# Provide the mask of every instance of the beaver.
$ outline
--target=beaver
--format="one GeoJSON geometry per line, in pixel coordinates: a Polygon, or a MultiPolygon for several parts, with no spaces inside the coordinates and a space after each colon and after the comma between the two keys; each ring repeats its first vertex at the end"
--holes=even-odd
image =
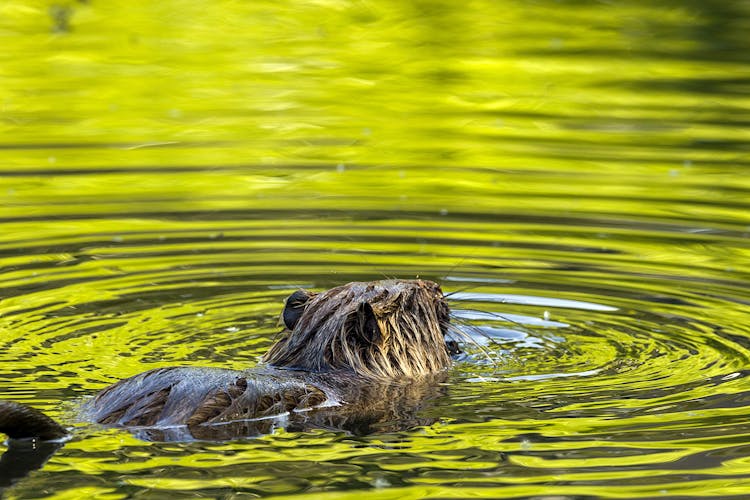
{"type": "MultiPolygon", "coordinates": [[[[301,289],[287,297],[281,316],[284,330],[256,368],[243,371],[218,368],[175,367],[154,369],[120,381],[104,389],[81,408],[84,419],[108,426],[128,428],[142,438],[152,440],[221,440],[265,434],[280,426],[295,430],[317,427],[344,429],[358,434],[428,423],[417,416],[420,404],[439,395],[446,371],[458,346],[446,338],[450,325],[450,310],[440,286],[432,281],[416,279],[350,283],[319,293],[301,289]]],[[[14,403],[0,402],[0,432],[14,438],[55,439],[65,432],[57,423],[38,412],[14,403]]]]}

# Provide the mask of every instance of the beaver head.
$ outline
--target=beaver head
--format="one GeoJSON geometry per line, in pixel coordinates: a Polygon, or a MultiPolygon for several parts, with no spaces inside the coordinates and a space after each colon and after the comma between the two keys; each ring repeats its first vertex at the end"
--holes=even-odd
{"type": "Polygon", "coordinates": [[[449,308],[439,285],[426,280],[388,280],[373,282],[354,282],[320,293],[298,290],[287,299],[282,318],[286,328],[281,339],[273,345],[264,357],[265,361],[277,367],[316,372],[347,371],[368,378],[395,378],[403,376],[415,376],[437,372],[449,366],[450,357],[444,336],[449,326],[449,308]]]}

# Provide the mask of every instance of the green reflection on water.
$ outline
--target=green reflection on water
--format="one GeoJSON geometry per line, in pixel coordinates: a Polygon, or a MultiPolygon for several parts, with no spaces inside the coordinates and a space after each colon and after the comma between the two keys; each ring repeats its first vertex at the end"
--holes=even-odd
{"type": "MultiPolygon", "coordinates": [[[[412,432],[356,439],[333,433],[279,434],[254,441],[224,444],[150,445],[122,433],[85,429],[40,471],[13,490],[10,497],[115,498],[199,493],[204,496],[313,494],[317,499],[368,495],[374,498],[521,497],[542,494],[624,498],[684,495],[724,497],[747,494],[747,403],[749,240],[750,46],[750,4],[744,1],[562,2],[449,1],[154,2],[10,0],[0,4],[0,366],[0,396],[27,400],[65,420],[58,401],[89,395],[120,377],[165,364],[252,366],[279,329],[275,321],[284,296],[295,287],[388,276],[475,277],[504,281],[486,291],[588,301],[618,309],[610,314],[552,308],[552,319],[572,326],[559,330],[501,323],[535,338],[540,345],[499,348],[497,367],[458,364],[448,400],[433,410],[443,420],[412,432]]],[[[466,304],[538,317],[545,313],[538,305],[466,304]]]]}
{"type": "Polygon", "coordinates": [[[745,2],[656,2],[647,7],[633,3],[584,4],[576,2],[473,2],[470,8],[450,2],[316,2],[287,4],[275,2],[163,2],[153,5],[116,2],[62,3],[56,8],[69,10],[69,28],[56,31],[50,2],[8,2],[2,8],[0,31],[6,50],[2,59],[3,147],[2,157],[16,168],[38,168],[51,160],[56,167],[167,164],[215,165],[240,162],[267,163],[292,161],[510,166],[535,158],[636,163],[645,159],[679,166],[684,162],[733,163],[745,148],[748,99],[745,2]]]}

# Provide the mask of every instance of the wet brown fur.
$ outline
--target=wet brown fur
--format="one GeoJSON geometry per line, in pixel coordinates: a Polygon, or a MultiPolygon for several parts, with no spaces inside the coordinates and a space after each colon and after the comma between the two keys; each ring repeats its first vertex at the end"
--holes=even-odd
{"type": "Polygon", "coordinates": [[[433,391],[451,361],[444,336],[448,328],[449,310],[440,287],[433,282],[422,280],[389,280],[376,282],[354,282],[320,293],[297,291],[288,300],[282,316],[287,327],[263,358],[266,364],[249,371],[178,367],[152,370],[121,381],[105,389],[86,406],[89,418],[101,424],[140,428],[144,438],[161,440],[184,439],[220,439],[266,433],[276,425],[307,426],[370,428],[373,423],[403,420],[404,406],[414,412],[418,401],[433,391]],[[279,415],[286,415],[284,422],[278,420],[279,415]]]}
{"type": "Polygon", "coordinates": [[[263,359],[271,365],[315,372],[329,372],[339,370],[349,370],[363,377],[373,379],[392,379],[430,374],[445,369],[451,362],[445,344],[444,336],[449,320],[449,310],[440,288],[436,283],[421,280],[407,281],[390,280],[378,282],[354,282],[317,294],[310,293],[302,314],[293,330],[287,330],[283,338],[270,348],[263,359]],[[374,318],[376,325],[368,325],[374,318]]]}

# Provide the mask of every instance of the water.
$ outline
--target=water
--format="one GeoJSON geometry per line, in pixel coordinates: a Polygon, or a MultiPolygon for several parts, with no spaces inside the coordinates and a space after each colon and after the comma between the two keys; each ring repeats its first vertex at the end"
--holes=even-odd
{"type": "Polygon", "coordinates": [[[40,469],[5,492],[8,498],[229,498],[310,496],[316,498],[622,498],[747,497],[750,493],[750,384],[747,379],[750,342],[750,131],[750,4],[745,1],[572,2],[211,2],[10,2],[0,5],[0,347],[0,398],[27,402],[72,425],[74,405],[114,381],[150,368],[173,365],[251,367],[275,338],[282,299],[299,286],[321,289],[354,280],[418,276],[439,281],[451,296],[455,322],[474,339],[451,371],[446,392],[420,412],[430,425],[357,437],[338,431],[286,432],[234,442],[149,443],[124,432],[76,424],[75,436],[40,469]]]}

